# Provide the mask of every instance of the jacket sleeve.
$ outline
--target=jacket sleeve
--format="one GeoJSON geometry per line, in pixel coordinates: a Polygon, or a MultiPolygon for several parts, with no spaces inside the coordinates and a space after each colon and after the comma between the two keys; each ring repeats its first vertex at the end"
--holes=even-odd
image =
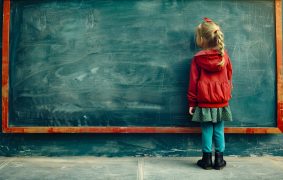
{"type": "Polygon", "coordinates": [[[232,64],[230,59],[228,55],[228,59],[227,57],[228,61],[227,66],[227,73],[228,79],[231,85],[231,88],[233,88],[232,77],[233,70],[232,69],[232,64]]]}
{"type": "Polygon", "coordinates": [[[193,58],[191,66],[190,75],[189,85],[187,93],[187,97],[189,105],[189,107],[196,107],[198,103],[197,100],[197,84],[199,77],[200,72],[198,67],[197,66],[195,58],[193,58]]]}

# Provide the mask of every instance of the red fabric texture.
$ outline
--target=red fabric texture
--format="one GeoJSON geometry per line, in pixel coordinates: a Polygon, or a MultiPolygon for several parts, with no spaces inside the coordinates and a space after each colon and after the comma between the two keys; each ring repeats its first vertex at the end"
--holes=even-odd
{"type": "Polygon", "coordinates": [[[229,105],[229,101],[232,97],[231,92],[233,87],[232,82],[232,65],[228,54],[225,50],[224,56],[225,62],[224,66],[219,66],[218,63],[222,61],[222,57],[217,50],[210,49],[212,50],[203,50],[197,53],[193,58],[191,66],[190,75],[189,88],[188,86],[187,96],[190,107],[197,107],[195,106],[206,108],[217,108],[224,107],[229,105]]]}

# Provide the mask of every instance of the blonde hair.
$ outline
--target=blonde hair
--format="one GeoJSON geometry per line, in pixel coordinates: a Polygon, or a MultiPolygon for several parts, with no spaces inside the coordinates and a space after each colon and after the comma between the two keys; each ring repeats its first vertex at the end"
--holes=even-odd
{"type": "Polygon", "coordinates": [[[208,18],[204,18],[204,21],[197,27],[196,32],[197,38],[199,38],[204,39],[206,43],[204,44],[202,44],[202,48],[217,48],[217,49],[222,57],[222,59],[220,63],[217,65],[224,66],[225,62],[224,55],[225,46],[224,41],[224,35],[221,30],[218,24],[217,24],[210,19],[208,18]]]}

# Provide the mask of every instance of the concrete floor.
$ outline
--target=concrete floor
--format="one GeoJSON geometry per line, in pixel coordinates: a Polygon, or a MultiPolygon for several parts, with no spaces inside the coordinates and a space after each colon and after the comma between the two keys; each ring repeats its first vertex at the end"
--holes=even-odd
{"type": "Polygon", "coordinates": [[[0,157],[0,180],[46,180],[62,180],[66,179],[71,180],[82,180],[86,179],[103,180],[144,180],[189,180],[187,179],[197,180],[214,179],[212,180],[231,179],[243,180],[250,179],[255,179],[259,180],[263,179],[278,180],[283,180],[283,157],[268,156],[260,157],[225,157],[227,163],[227,167],[220,171],[214,170],[204,170],[197,167],[195,163],[200,158],[196,157],[176,158],[160,158],[154,157],[138,158],[111,158],[89,157],[84,156],[82,157],[0,157]]]}

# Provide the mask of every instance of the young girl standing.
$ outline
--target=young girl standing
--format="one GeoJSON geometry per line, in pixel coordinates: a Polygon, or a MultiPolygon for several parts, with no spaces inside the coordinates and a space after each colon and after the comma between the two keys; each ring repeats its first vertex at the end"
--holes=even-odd
{"type": "Polygon", "coordinates": [[[203,22],[196,27],[196,42],[198,46],[202,48],[202,50],[195,54],[192,61],[190,75],[190,81],[187,95],[189,104],[189,112],[192,116],[193,114],[192,121],[201,122],[202,136],[202,149],[203,155],[202,159],[197,162],[197,165],[205,169],[212,169],[212,167],[218,170],[226,166],[226,162],[223,158],[223,153],[225,149],[224,128],[224,121],[232,121],[232,115],[229,104],[229,100],[231,99],[232,81],[232,65],[229,56],[225,50],[224,45],[224,36],[219,26],[209,18],[204,18],[203,22]],[[212,142],[214,138],[215,150],[215,156],[214,167],[212,161],[212,142]]]}

